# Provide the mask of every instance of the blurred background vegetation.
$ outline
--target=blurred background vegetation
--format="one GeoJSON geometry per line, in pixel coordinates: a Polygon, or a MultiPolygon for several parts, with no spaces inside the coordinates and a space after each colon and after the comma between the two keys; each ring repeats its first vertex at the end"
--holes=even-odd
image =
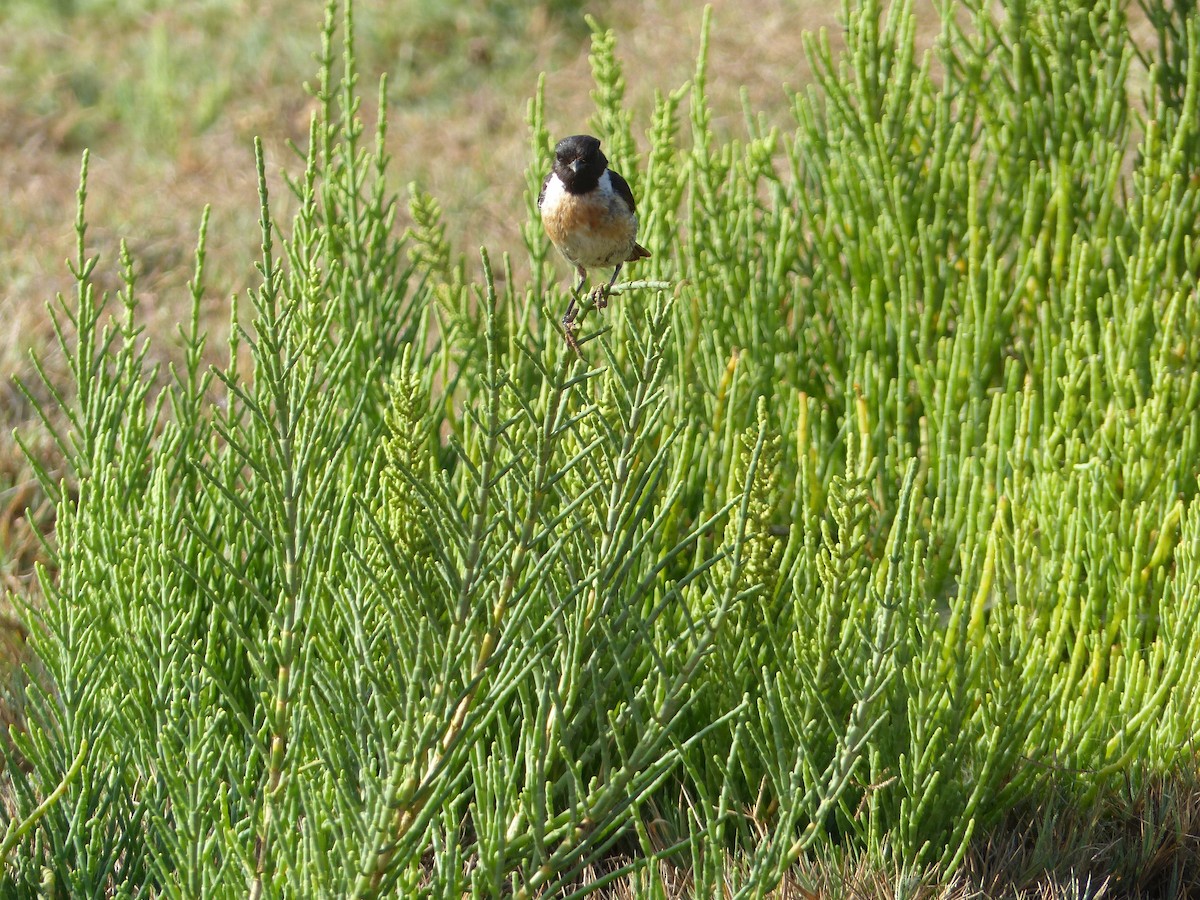
{"type": "MultiPolygon", "coordinates": [[[[320,26],[322,5],[314,0],[255,3],[221,0],[180,4],[115,0],[84,2],[13,0],[0,9],[0,70],[0,192],[8,201],[0,226],[0,299],[9,326],[18,309],[41,319],[41,303],[66,284],[66,271],[51,262],[68,256],[79,156],[85,146],[92,149],[92,202],[98,227],[93,236],[102,251],[121,234],[134,240],[147,284],[185,281],[198,207],[212,202],[211,271],[234,291],[250,276],[232,263],[227,249],[254,231],[251,137],[262,136],[278,172],[286,142],[305,138],[311,107],[297,87],[315,72],[313,35],[320,26]]],[[[547,115],[552,134],[576,131],[591,108],[586,29],[580,2],[365,2],[357,4],[360,69],[366,86],[386,70],[393,154],[444,204],[453,239],[505,248],[517,246],[527,140],[523,116],[540,72],[548,72],[547,115]]],[[[798,86],[808,79],[800,32],[835,24],[834,11],[823,3],[758,0],[747,4],[716,4],[712,90],[717,134],[739,128],[744,85],[748,106],[777,120],[791,107],[784,84],[798,86]]],[[[632,107],[649,110],[655,90],[672,88],[691,76],[700,23],[700,5],[671,0],[647,4],[617,0],[588,10],[622,34],[632,107]]]]}

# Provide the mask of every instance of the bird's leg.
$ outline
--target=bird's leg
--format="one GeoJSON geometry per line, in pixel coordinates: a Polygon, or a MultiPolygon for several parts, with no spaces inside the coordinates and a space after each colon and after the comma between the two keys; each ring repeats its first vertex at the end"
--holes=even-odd
{"type": "Polygon", "coordinates": [[[607,307],[608,303],[607,295],[613,287],[622,268],[623,264],[618,263],[610,280],[607,285],[597,288],[595,294],[595,304],[598,309],[603,309],[607,307]]]}
{"type": "Polygon", "coordinates": [[[577,301],[586,281],[587,273],[583,267],[577,267],[580,279],[573,292],[566,311],[562,320],[562,324],[567,343],[578,355],[582,356],[579,346],[574,334],[575,326],[575,321],[578,311],[577,301]]]}
{"type": "Polygon", "coordinates": [[[579,266],[580,280],[574,289],[566,311],[563,317],[562,322],[564,329],[570,332],[578,312],[577,301],[586,281],[586,270],[579,266]]]}

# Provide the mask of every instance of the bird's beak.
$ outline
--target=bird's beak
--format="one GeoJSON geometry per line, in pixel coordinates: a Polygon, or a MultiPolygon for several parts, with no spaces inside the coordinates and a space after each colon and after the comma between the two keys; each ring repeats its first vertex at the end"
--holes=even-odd
{"type": "Polygon", "coordinates": [[[572,173],[578,174],[579,171],[582,165],[582,160],[578,158],[572,161],[568,166],[572,173]]]}

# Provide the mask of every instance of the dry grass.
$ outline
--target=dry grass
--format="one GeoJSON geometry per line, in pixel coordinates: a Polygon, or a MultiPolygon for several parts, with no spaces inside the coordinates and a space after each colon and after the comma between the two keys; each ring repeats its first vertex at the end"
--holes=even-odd
{"type": "MultiPolygon", "coordinates": [[[[957,877],[949,884],[939,884],[932,873],[914,875],[882,867],[861,857],[803,860],[768,898],[779,900],[1001,900],[1189,900],[1200,892],[1200,784],[1195,769],[1148,777],[1085,813],[1060,796],[1043,805],[1014,809],[1006,820],[977,840],[957,877]]],[[[668,861],[659,863],[653,874],[644,872],[618,880],[607,892],[596,895],[611,900],[631,900],[649,895],[648,879],[655,878],[663,896],[672,900],[689,900],[696,895],[689,872],[668,861]]],[[[738,865],[731,864],[724,879],[727,896],[732,896],[741,882],[738,865]]],[[[585,881],[602,876],[604,871],[584,872],[585,881]]],[[[625,857],[613,860],[611,870],[630,862],[625,857]]]]}

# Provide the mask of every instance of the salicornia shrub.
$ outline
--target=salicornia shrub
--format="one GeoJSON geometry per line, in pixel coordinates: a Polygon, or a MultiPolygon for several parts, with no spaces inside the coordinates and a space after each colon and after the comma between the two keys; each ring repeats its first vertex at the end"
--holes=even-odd
{"type": "Polygon", "coordinates": [[[1015,803],[1087,807],[1125,780],[1187,764],[1200,723],[1200,368],[1198,103],[1200,24],[1186,8],[1150,8],[1158,42],[1135,46],[1122,2],[947,2],[933,49],[917,53],[910,2],[847,4],[844,52],[810,37],[815,83],[794,98],[794,127],[785,131],[748,116],[743,140],[715,138],[706,97],[708,21],[691,85],[660,96],[643,135],[635,135],[614,37],[592,21],[597,133],[639,198],[648,259],[602,313],[583,317],[584,360],[571,353],[557,328],[570,280],[549,254],[533,204],[551,149],[540,89],[531,104],[525,264],[482,254],[478,267],[447,243],[437,200],[413,187],[402,237],[384,114],[374,135],[362,126],[350,15],[328,8],[309,143],[289,184],[297,211],[290,224],[274,218],[259,147],[259,286],[234,302],[226,363],[207,366],[204,216],[179,359],[161,371],[143,340],[135,261],[122,251],[116,296],[98,294],[85,226],[86,155],[80,189],[75,293],[51,305],[71,383],[51,385],[64,472],[41,471],[58,511],[44,606],[30,612],[38,664],[28,672],[27,721],[10,736],[4,855],[5,895],[217,897],[530,896],[590,891],[630,873],[648,894],[664,890],[649,863],[668,857],[699,895],[761,896],[804,854],[858,853],[945,878],[1015,803]]]}

